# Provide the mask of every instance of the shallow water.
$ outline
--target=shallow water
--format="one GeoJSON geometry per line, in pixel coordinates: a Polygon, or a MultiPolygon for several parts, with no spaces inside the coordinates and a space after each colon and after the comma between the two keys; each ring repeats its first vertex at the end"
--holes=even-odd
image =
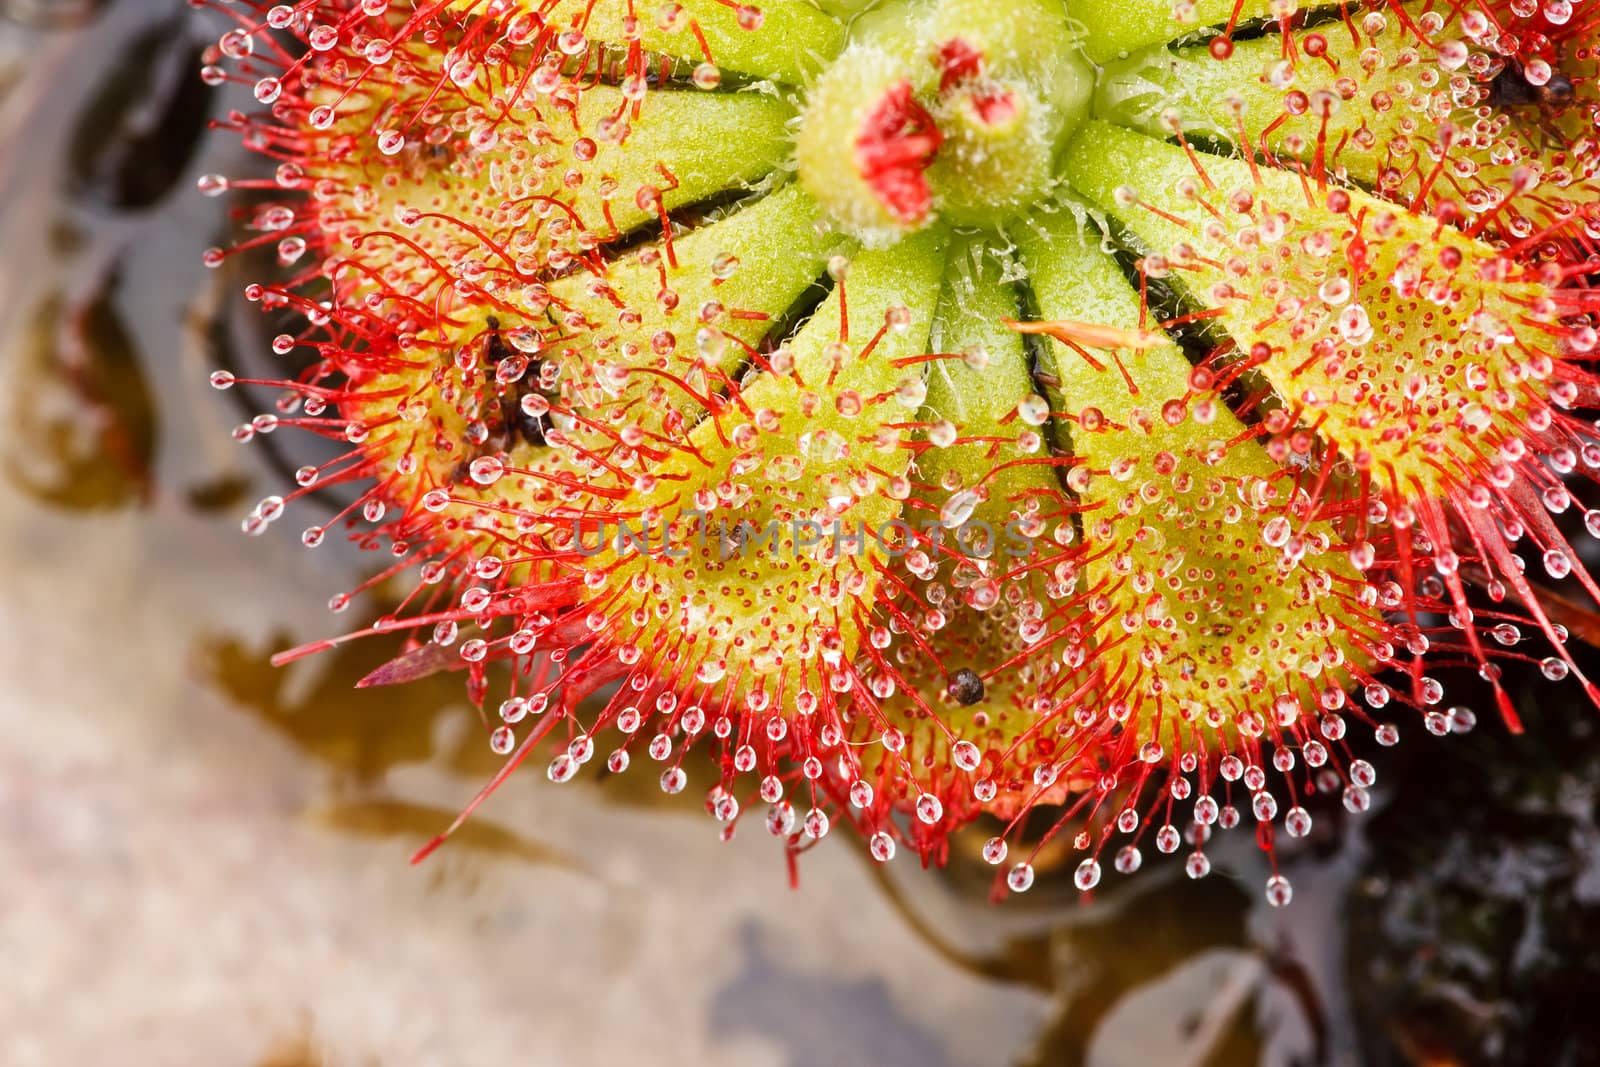
{"type": "Polygon", "coordinates": [[[248,168],[231,136],[206,133],[202,119],[247,101],[199,86],[193,56],[219,22],[163,0],[0,0],[0,365],[9,384],[0,408],[0,1064],[277,1066],[466,1064],[925,1067],[1590,1062],[1597,1024],[1548,994],[1600,979],[1600,831],[1594,830],[1600,760],[1580,709],[1546,716],[1552,736],[1503,749],[1494,723],[1462,753],[1440,755],[1418,729],[1379,772],[1404,784],[1386,813],[1359,823],[1319,817],[1326,830],[1284,861],[1297,889],[1293,908],[1272,912],[1260,898],[1266,867],[1243,834],[1217,852],[1217,874],[1198,884],[1163,862],[1083,903],[1059,868],[1024,898],[991,907],[989,874],[966,841],[947,872],[923,873],[906,854],[882,874],[840,833],[802,858],[796,892],[775,842],[749,830],[727,845],[694,802],[667,802],[640,777],[554,786],[537,773],[516,776],[451,845],[417,868],[405,858],[449,821],[495,767],[476,717],[448,676],[393,690],[354,691],[353,682],[393,653],[370,641],[276,671],[270,653],[345,628],[322,605],[368,573],[370,561],[343,545],[306,551],[283,523],[258,540],[240,534],[239,518],[301,462],[288,439],[237,447],[228,431],[258,409],[206,385],[212,368],[263,366],[267,331],[239,297],[240,271],[204,271],[200,252],[226,234],[225,205],[193,192],[199,174],[248,168]],[[1465,774],[1491,783],[1455,796],[1465,774]]]}

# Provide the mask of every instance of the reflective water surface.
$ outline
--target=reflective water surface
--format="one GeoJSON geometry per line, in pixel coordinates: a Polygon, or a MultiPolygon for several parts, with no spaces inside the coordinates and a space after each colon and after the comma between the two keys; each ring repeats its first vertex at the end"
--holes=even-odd
{"type": "MultiPolygon", "coordinates": [[[[1071,887],[1065,855],[1027,897],[992,907],[989,872],[966,841],[946,872],[925,873],[906,855],[881,872],[840,833],[801,859],[797,892],[776,844],[750,827],[727,845],[692,800],[666,801],[643,776],[554,786],[537,774],[518,775],[449,846],[418,868],[406,856],[451,819],[495,767],[478,718],[448,674],[390,691],[352,689],[393,647],[371,640],[276,671],[270,653],[344,628],[323,606],[375,567],[346,545],[308,551],[281,525],[259,540],[242,536],[238,520],[303,461],[303,440],[234,445],[229,430],[271,399],[207,387],[211,369],[265,367],[269,330],[237,295],[253,263],[208,273],[200,252],[225,239],[227,204],[194,193],[198,175],[256,167],[204,120],[248,101],[198,83],[195,58],[220,21],[164,0],[0,0],[0,646],[0,1064],[212,1065],[681,1064],[697,1067],[867,1067],[1595,1063],[1600,1032],[1581,991],[1600,987],[1600,765],[1594,713],[1541,689],[1530,738],[1509,742],[1494,723],[1467,740],[1430,744],[1419,729],[1381,761],[1384,811],[1355,824],[1319,812],[1319,834],[1283,859],[1297,889],[1293,908],[1276,913],[1260,897],[1266,868],[1244,834],[1219,851],[1216,875],[1194,884],[1163,862],[1085,902],[1071,887]]],[[[325,500],[306,507],[305,526],[333,510],[325,500]]]]}

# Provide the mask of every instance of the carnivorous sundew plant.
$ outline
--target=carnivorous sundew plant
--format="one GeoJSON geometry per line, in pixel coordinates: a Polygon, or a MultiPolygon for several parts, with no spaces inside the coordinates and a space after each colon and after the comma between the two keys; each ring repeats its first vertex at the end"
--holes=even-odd
{"type": "MultiPolygon", "coordinates": [[[[1600,698],[1567,649],[1574,602],[1550,588],[1564,578],[1600,597],[1567,533],[1582,510],[1567,485],[1600,471],[1596,319],[1600,314],[1600,4],[1571,0],[1383,0],[1298,7],[1294,0],[477,0],[312,0],[272,7],[239,0],[203,76],[250,85],[260,109],[225,121],[277,167],[270,180],[201,179],[203,192],[233,195],[244,248],[274,246],[283,272],[246,290],[263,308],[300,312],[305,327],[277,337],[276,409],[237,429],[239,441],[294,426],[344,445],[244,521],[259,534],[314,487],[347,488],[346,508],[301,536],[310,547],[339,527],[388,562],[332,610],[383,581],[402,606],[362,629],[281,654],[283,662],[377,631],[409,634],[408,649],[364,685],[459,669],[505,767],[478,799],[536,753],[551,781],[645,762],[668,794],[696,788],[729,836],[750,811],[794,853],[846,822],[880,862],[907,848],[940,863],[953,829],[987,818],[998,886],[1027,890],[1040,841],[1067,834],[1084,891],[1154,847],[1204,877],[1211,834],[1249,820],[1264,851],[1311,830],[1308,794],[1337,793],[1352,812],[1367,808],[1376,772],[1346,741],[1352,728],[1392,745],[1410,722],[1442,735],[1472,726],[1440,675],[1467,666],[1489,683],[1506,727],[1519,729],[1500,666],[1526,660],[1600,698]]],[[[1274,857],[1267,898],[1291,899],[1274,857]]]]}

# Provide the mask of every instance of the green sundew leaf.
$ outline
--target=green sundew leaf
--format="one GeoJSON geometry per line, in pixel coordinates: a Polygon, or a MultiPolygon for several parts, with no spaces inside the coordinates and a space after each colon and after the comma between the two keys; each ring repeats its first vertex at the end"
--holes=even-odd
{"type": "Polygon", "coordinates": [[[1044,458],[1043,427],[1031,425],[1018,416],[1019,407],[1035,396],[1023,336],[1004,324],[1019,315],[1016,293],[1003,279],[1000,262],[975,239],[955,241],[949,255],[943,289],[931,339],[931,349],[948,357],[981,352],[987,360],[977,367],[959,358],[939,358],[928,365],[925,403],[917,422],[950,421],[961,437],[976,440],[923,452],[917,464],[921,481],[934,488],[924,494],[937,517],[954,493],[939,488],[950,470],[960,475],[961,491],[986,494],[971,510],[970,520],[987,523],[999,536],[1015,512],[1025,510],[1029,500],[1061,491],[1052,465],[1020,461],[1044,458]],[[1033,448],[1024,448],[1017,438],[1029,430],[1040,438],[1033,448]]]}
{"type": "Polygon", "coordinates": [[[1233,18],[1237,1],[1240,21],[1264,18],[1271,14],[1271,0],[1193,0],[1192,14],[1181,20],[1173,13],[1178,0],[1068,0],[1068,15],[1085,28],[1084,49],[1095,62],[1104,63],[1148,46],[1182,38],[1205,26],[1224,26],[1233,18]]]}
{"type": "MultiPolygon", "coordinates": [[[[515,0],[507,19],[518,10],[542,14],[549,26],[579,26],[589,40],[625,48],[630,40],[624,22],[631,17],[637,20],[639,42],[646,51],[664,54],[689,63],[702,63],[708,56],[722,70],[794,85],[801,84],[844,47],[845,24],[806,0],[767,0],[743,6],[760,11],[760,23],[756,29],[740,25],[741,5],[713,0],[678,0],[670,5],[632,0],[561,0],[547,11],[547,0],[515,0]],[[669,21],[663,17],[670,8],[679,12],[669,21]]],[[[471,0],[458,0],[459,6],[467,7],[471,0]]]]}
{"type": "MultiPolygon", "coordinates": [[[[493,148],[463,156],[449,164],[424,156],[408,164],[369,154],[350,156],[348,183],[368,187],[374,199],[362,223],[363,229],[387,229],[409,210],[422,214],[405,235],[442,258],[463,242],[482,244],[462,224],[496,235],[507,253],[521,261],[542,258],[558,247],[571,254],[579,249],[578,236],[586,234],[605,241],[658,222],[657,200],[640,192],[652,189],[668,212],[702,202],[728,191],[752,186],[781,167],[792,149],[786,126],[794,114],[789,104],[765,94],[659,90],[649,94],[622,144],[596,135],[603,120],[621,114],[632,105],[613,87],[598,85],[583,90],[575,117],[560,116],[554,139],[538,148],[542,163],[536,168],[527,165],[528,144],[506,137],[493,148]],[[558,237],[539,207],[556,203],[549,217],[566,228],[558,237]],[[576,171],[586,178],[575,190],[565,185],[566,174],[576,171]]],[[[377,256],[422,269],[416,254],[402,243],[370,241],[351,251],[351,258],[375,267],[377,256]]],[[[545,114],[532,106],[514,106],[507,122],[533,130],[544,127],[545,114]]],[[[495,250],[480,246],[478,254],[503,267],[495,250]]]]}
{"type": "Polygon", "coordinates": [[[760,372],[742,387],[738,400],[691,430],[689,444],[652,470],[654,486],[637,501],[674,525],[670,543],[687,555],[643,556],[611,547],[588,563],[589,570],[610,569],[610,584],[628,583],[625,598],[672,604],[676,609],[643,645],[693,634],[718,658],[746,664],[745,679],[789,667],[799,675],[812,670],[796,643],[837,627],[849,656],[860,638],[857,619],[871,603],[878,579],[875,563],[883,554],[872,534],[899,514],[902,504],[885,490],[887,479],[904,474],[910,460],[904,411],[891,394],[906,374],[894,362],[925,352],[940,286],[947,235],[935,230],[854,259],[847,278],[849,339],[841,341],[841,297],[838,288],[788,345],[794,373],[760,372]],[[835,543],[830,527],[836,521],[846,536],[864,526],[868,536],[859,544],[835,543]],[[795,523],[817,522],[822,534],[808,544],[796,534],[795,523]],[[743,522],[752,532],[740,546],[726,540],[743,522]],[[885,331],[861,358],[893,310],[900,324],[885,331]],[[708,510],[698,500],[708,491],[718,503],[708,510]]]}
{"type": "Polygon", "coordinates": [[[816,0],[816,7],[843,20],[851,20],[859,17],[868,16],[874,11],[882,7],[878,0],[816,0]]]}
{"type": "MultiPolygon", "coordinates": [[[[1361,78],[1361,99],[1335,105],[1327,120],[1324,151],[1331,154],[1341,143],[1347,147],[1328,166],[1342,165],[1353,179],[1372,185],[1383,163],[1375,151],[1362,150],[1349,139],[1368,129],[1378,147],[1388,144],[1403,122],[1415,126],[1416,112],[1396,98],[1394,107],[1380,113],[1370,105],[1372,95],[1392,94],[1397,84],[1404,82],[1409,96],[1418,67],[1396,68],[1387,60],[1370,74],[1363,74],[1358,55],[1366,45],[1355,46],[1342,26],[1333,26],[1327,35],[1329,60],[1340,68],[1338,75],[1315,61],[1304,60],[1289,84],[1272,85],[1263,75],[1283,61],[1283,38],[1276,34],[1236,43],[1232,57],[1218,61],[1203,47],[1169,49],[1164,45],[1147,49],[1109,67],[1097,93],[1096,117],[1164,139],[1170,134],[1165,118],[1175,115],[1185,133],[1237,144],[1242,126],[1255,149],[1264,141],[1274,152],[1309,160],[1317,153],[1323,119],[1309,108],[1292,115],[1284,105],[1287,94],[1329,88],[1338,76],[1361,78]]],[[[1397,38],[1388,43],[1403,46],[1411,41],[1397,38]]]]}
{"type": "MultiPolygon", "coordinates": [[[[1115,216],[1152,249],[1164,254],[1177,244],[1186,242],[1201,249],[1209,242],[1195,222],[1211,216],[1204,206],[1238,189],[1271,197],[1279,206],[1299,214],[1326,218],[1327,209],[1308,206],[1306,187],[1299,176],[1262,167],[1253,173],[1246,162],[1203,153],[1198,156],[1216,190],[1203,186],[1194,164],[1182,149],[1151,137],[1095,120],[1080,133],[1065,152],[1063,174],[1073,189],[1115,216]],[[1146,207],[1119,204],[1118,189],[1132,190],[1146,207]],[[1178,187],[1191,183],[1205,195],[1182,196],[1178,187]]],[[[1239,216],[1237,224],[1249,222],[1248,216],[1239,216]]]]}
{"type": "MultiPolygon", "coordinates": [[[[673,268],[662,244],[612,266],[602,281],[575,274],[550,285],[557,320],[566,321],[569,313],[580,313],[591,329],[569,346],[564,375],[576,401],[585,396],[601,405],[607,390],[596,378],[601,363],[641,366],[660,360],[653,343],[665,330],[674,340],[672,362],[682,371],[696,362],[728,372],[739,366],[780,317],[823,275],[828,258],[845,247],[839,238],[818,234],[815,205],[800,187],[790,185],[715,222],[672,239],[673,268]],[[714,304],[726,309],[720,317],[705,323],[707,307],[714,304]],[[677,302],[669,309],[659,298],[664,289],[674,294],[677,302]]],[[[688,396],[676,391],[667,399],[670,406],[685,410],[694,406],[688,396]]]]}
{"type": "MultiPolygon", "coordinates": [[[[1075,472],[1067,478],[1082,503],[1086,555],[1082,588],[1105,595],[1109,604],[1096,618],[1097,655],[1108,680],[1106,702],[1127,704],[1141,740],[1158,740],[1170,753],[1189,741],[1191,727],[1225,739],[1263,729],[1279,696],[1293,698],[1296,717],[1315,714],[1312,698],[1322,686],[1347,684],[1343,663],[1354,654],[1343,634],[1380,621],[1366,618],[1334,589],[1358,577],[1325,524],[1296,517],[1285,507],[1292,483],[1215,394],[1190,389],[1190,364],[1176,345],[1094,352],[1098,366],[1055,341],[1061,411],[1071,422],[1075,472]],[[1298,558],[1280,550],[1274,523],[1304,539],[1306,548],[1298,558]]],[[[1043,319],[1140,330],[1139,301],[1113,261],[1070,214],[1041,219],[1021,236],[1021,251],[1043,319]]]]}
{"type": "MultiPolygon", "coordinates": [[[[1017,228],[1019,245],[1042,320],[1086,323],[1132,333],[1153,332],[1142,314],[1139,299],[1112,256],[1103,249],[1102,237],[1069,213],[1059,213],[1017,228]]],[[[1050,391],[1060,410],[1075,419],[1084,409],[1095,408],[1111,422],[1127,425],[1136,410],[1155,415],[1164,402],[1188,396],[1190,364],[1174,343],[1145,349],[1088,350],[1102,370],[1058,340],[1051,340],[1052,371],[1058,383],[1050,391]],[[1109,364],[1119,361],[1127,377],[1109,364]]],[[[1242,428],[1224,408],[1215,424],[1216,437],[1231,437],[1242,428]]],[[[1094,449],[1094,437],[1073,437],[1074,458],[1083,459],[1094,449]]],[[[1249,470],[1260,475],[1276,469],[1262,453],[1249,470]]]]}
{"type": "MultiPolygon", "coordinates": [[[[796,398],[806,390],[834,397],[852,390],[865,400],[892,391],[905,373],[893,361],[925,353],[942,277],[948,234],[937,228],[905,239],[891,249],[861,253],[851,261],[845,282],[848,301],[850,332],[847,346],[858,353],[883,326],[892,308],[911,312],[903,326],[887,330],[865,360],[853,355],[835,368],[833,346],[841,340],[840,291],[836,289],[788,345],[794,360],[795,376],[766,375],[745,391],[746,404],[766,403],[770,407],[792,390],[796,398]]],[[[852,438],[875,432],[880,410],[887,421],[900,421],[889,400],[880,405],[867,405],[860,417],[847,417],[828,404],[792,426],[802,432],[826,428],[852,438]]],[[[798,413],[799,404],[783,404],[786,420],[798,413]]]]}
{"type": "MultiPolygon", "coordinates": [[[[733,375],[772,328],[824,274],[828,258],[842,249],[840,240],[817,233],[815,204],[792,184],[713,223],[673,239],[673,267],[662,244],[612,266],[602,281],[576,274],[551,284],[552,316],[559,329],[578,313],[591,329],[555,347],[562,365],[560,407],[586,418],[564,431],[566,444],[560,450],[524,441],[514,451],[514,465],[551,474],[573,469],[574,448],[604,455],[616,448],[615,434],[628,424],[644,431],[650,449],[666,448],[703,414],[701,399],[726,391],[726,375],[733,375]],[[677,301],[669,309],[659,297],[670,291],[677,301]],[[680,385],[644,368],[672,375],[680,385]],[[625,423],[613,422],[612,413],[623,416],[625,423]]],[[[509,477],[494,489],[508,505],[516,507],[523,494],[549,488],[509,477]]]]}
{"type": "MultiPolygon", "coordinates": [[[[559,411],[580,413],[604,426],[581,421],[565,431],[568,444],[560,449],[517,437],[511,441],[511,466],[541,472],[541,477],[508,476],[481,491],[456,476],[456,466],[472,456],[426,450],[420,456],[434,485],[458,484],[462,492],[478,492],[487,501],[511,508],[548,507],[552,498],[547,476],[572,470],[575,450],[611,451],[621,425],[609,425],[609,414],[616,410],[647,433],[672,438],[700,416],[700,397],[725,390],[719,372],[732,373],[825,271],[828,257],[844,248],[839,239],[820,236],[813,223],[817,209],[804,192],[790,184],[709,224],[673,237],[674,267],[660,243],[611,265],[602,279],[583,271],[550,282],[551,309],[536,321],[542,332],[561,336],[533,358],[561,363],[560,396],[550,401],[559,411]],[[683,379],[695,395],[657,375],[630,371],[653,367],[683,379]],[[708,304],[723,308],[714,322],[703,322],[708,304]],[[677,300],[669,309],[659,296],[669,290],[677,300]]],[[[436,404],[429,412],[435,432],[446,440],[462,440],[472,419],[482,416],[458,405],[436,404]]],[[[504,312],[480,304],[451,329],[461,343],[486,343],[490,318],[504,319],[504,312]]],[[[406,373],[373,382],[372,394],[417,388],[406,373]]],[[[526,386],[536,383],[541,371],[531,366],[525,373],[526,386]]],[[[499,321],[513,342],[520,323],[499,321]]],[[[410,449],[410,435],[397,436],[395,449],[410,449]]],[[[502,393],[511,402],[517,401],[513,386],[502,393]]],[[[370,415],[374,422],[386,415],[381,407],[370,415]]]]}
{"type": "MultiPolygon", "coordinates": [[[[626,139],[620,144],[595,138],[597,154],[591,162],[573,162],[587,178],[572,198],[572,207],[590,228],[602,233],[606,227],[603,208],[608,202],[616,228],[625,233],[658,219],[653,205],[641,206],[637,192],[646,186],[659,190],[662,203],[669,212],[755,183],[783,166],[793,149],[787,125],[795,114],[791,104],[760,93],[717,93],[662,89],[648,93],[626,139]],[[607,197],[605,178],[613,179],[618,192],[607,197]]],[[[614,88],[597,86],[585,90],[580,101],[577,128],[594,131],[602,119],[632,105],[614,88]]],[[[566,168],[550,168],[555,182],[566,168]]]]}
{"type": "Polygon", "coordinates": [[[1074,187],[1116,216],[1157,255],[1169,257],[1176,277],[1196,305],[1210,307],[1244,354],[1263,344],[1267,353],[1257,368],[1279,397],[1299,408],[1301,420],[1361,468],[1408,493],[1444,496],[1504,438],[1521,435],[1528,416],[1544,404],[1526,384],[1528,361],[1552,352],[1560,326],[1541,286],[1515,278],[1496,249],[1433,220],[1355,190],[1322,190],[1300,176],[1201,153],[1204,178],[1182,148],[1095,122],[1070,147],[1065,175],[1074,187]],[[1327,206],[1330,195],[1349,202],[1345,213],[1327,206]],[[1139,199],[1131,206],[1119,192],[1126,185],[1139,199]]]}
{"type": "MultiPolygon", "coordinates": [[[[1492,132],[1482,132],[1476,95],[1463,98],[1453,83],[1452,70],[1419,55],[1463,39],[1456,11],[1444,11],[1445,23],[1425,47],[1390,14],[1383,31],[1355,38],[1343,22],[1294,33],[1300,63],[1289,66],[1280,33],[1237,43],[1230,59],[1215,60],[1205,48],[1151,48],[1112,66],[1101,83],[1095,107],[1099,118],[1164,139],[1170,134],[1164,118],[1175,114],[1185,133],[1238,145],[1242,130],[1252,149],[1269,148],[1274,155],[1320,165],[1332,176],[1376,188],[1382,174],[1387,195],[1410,200],[1431,180],[1436,193],[1453,196],[1471,211],[1473,204],[1460,190],[1508,188],[1515,168],[1533,165],[1548,178],[1564,174],[1562,196],[1571,199],[1600,200],[1600,183],[1584,182],[1585,172],[1567,146],[1585,132],[1577,107],[1557,120],[1567,137],[1550,137],[1546,127],[1551,120],[1540,109],[1512,109],[1497,115],[1492,132]],[[1446,122],[1461,129],[1444,171],[1429,153],[1446,122]],[[1315,60],[1303,54],[1311,36],[1320,37],[1325,54],[1315,60]]],[[[1430,5],[1412,4],[1403,9],[1415,21],[1430,5]]],[[[1589,175],[1600,161],[1588,161],[1589,175]]]]}
{"type": "MultiPolygon", "coordinates": [[[[1036,621],[1048,611],[1050,568],[1039,561],[1060,551],[1044,541],[1062,521],[1070,525],[1066,498],[1042,440],[1044,428],[1019,417],[1019,405],[1046,403],[1035,394],[1024,337],[1005,324],[1019,316],[1017,293],[1005,277],[1003,260],[979,238],[957,238],[949,254],[929,348],[945,357],[928,364],[925,403],[916,420],[926,426],[948,419],[963,442],[919,453],[914,494],[928,506],[903,518],[918,534],[936,522],[947,526],[938,543],[954,560],[929,547],[924,549],[939,567],[938,577],[904,575],[906,582],[922,592],[933,582],[946,582],[955,596],[943,603],[949,622],[935,632],[900,638],[882,657],[902,679],[899,696],[884,703],[885,716],[908,735],[905,762],[889,761],[916,777],[925,760],[949,766],[951,737],[928,722],[923,708],[933,706],[945,727],[983,749],[1006,753],[1035,720],[1034,700],[1049,692],[1063,671],[1056,642],[1038,640],[1046,628],[1036,621]],[[940,699],[956,671],[988,672],[1016,659],[1019,663],[988,678],[976,700],[940,699]],[[944,477],[954,470],[961,478],[956,489],[944,488],[944,477]],[[976,366],[957,356],[982,352],[984,360],[976,366]],[[1038,441],[1023,444],[1023,434],[1036,434],[1038,441]]],[[[869,765],[888,756],[874,745],[864,757],[869,765]]],[[[897,775],[886,772],[878,787],[891,790],[897,775]]],[[[1020,760],[1031,758],[1032,746],[1022,746],[1020,760]]]]}

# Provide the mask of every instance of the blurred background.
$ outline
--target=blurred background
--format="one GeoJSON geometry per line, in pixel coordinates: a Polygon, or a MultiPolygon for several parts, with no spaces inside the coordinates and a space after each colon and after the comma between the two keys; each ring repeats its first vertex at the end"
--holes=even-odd
{"type": "Polygon", "coordinates": [[[278,433],[242,448],[229,435],[273,398],[208,388],[210,370],[262,371],[273,329],[238,294],[271,265],[245,258],[205,271],[202,250],[227,241],[229,202],[197,195],[200,174],[257,174],[263,166],[206,124],[248,96],[198,80],[199,52],[226,24],[172,0],[0,0],[0,629],[0,1067],[55,1065],[255,1067],[659,1064],[668,1067],[1192,1067],[1600,1063],[1600,718],[1576,690],[1514,677],[1530,733],[1510,739],[1480,699],[1481,726],[1471,736],[1438,741],[1410,722],[1400,748],[1368,754],[1381,773],[1374,814],[1349,820],[1336,803],[1316,813],[1317,834],[1281,854],[1297,891],[1291,909],[1272,911],[1260,895],[1266,871],[1247,833],[1225,834],[1211,878],[1191,884],[1175,862],[1153,862],[1086,901],[1071,886],[1069,863],[1046,855],[1035,890],[996,908],[973,833],[942,872],[923,872],[907,852],[882,872],[841,832],[802,858],[795,891],[778,844],[751,825],[729,844],[691,798],[665,799],[644,776],[552,786],[539,772],[517,775],[450,845],[418,868],[407,855],[449,822],[497,765],[453,675],[380,692],[351,687],[394,648],[372,640],[275,671],[271,652],[348,628],[323,606],[376,567],[345,544],[305,550],[289,526],[320,523],[339,505],[316,498],[260,539],[239,532],[252,503],[285,485],[311,443],[278,433]]]}

